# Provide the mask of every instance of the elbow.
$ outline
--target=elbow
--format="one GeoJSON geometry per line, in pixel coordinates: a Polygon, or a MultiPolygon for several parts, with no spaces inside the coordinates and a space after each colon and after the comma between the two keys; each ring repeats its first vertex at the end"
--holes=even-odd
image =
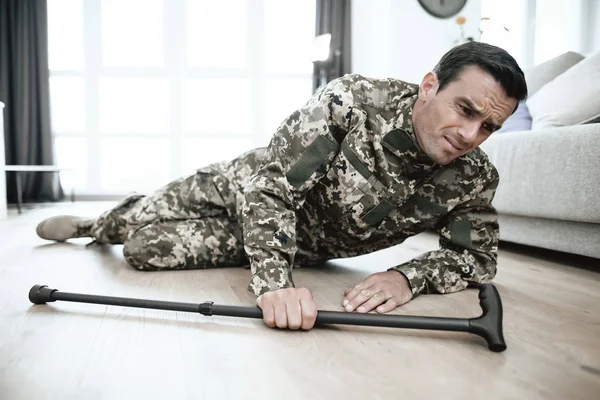
{"type": "Polygon", "coordinates": [[[291,210],[297,208],[298,206],[288,185],[279,179],[262,175],[254,175],[244,188],[242,192],[244,200],[244,208],[257,209],[255,208],[268,209],[282,209],[291,210]]]}

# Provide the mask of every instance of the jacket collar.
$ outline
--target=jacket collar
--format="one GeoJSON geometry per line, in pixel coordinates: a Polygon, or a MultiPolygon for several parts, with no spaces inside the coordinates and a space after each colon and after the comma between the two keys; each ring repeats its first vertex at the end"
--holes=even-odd
{"type": "Polygon", "coordinates": [[[394,127],[384,135],[383,141],[387,148],[404,161],[406,166],[407,174],[412,175],[417,174],[426,173],[434,169],[437,165],[422,149],[419,145],[413,126],[412,119],[412,112],[418,96],[417,92],[400,99],[397,106],[396,123],[394,127]]]}

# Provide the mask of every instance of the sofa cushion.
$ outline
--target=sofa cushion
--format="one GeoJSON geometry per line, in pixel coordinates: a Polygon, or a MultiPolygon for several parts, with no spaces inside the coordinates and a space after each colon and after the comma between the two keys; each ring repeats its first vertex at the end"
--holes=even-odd
{"type": "Polygon", "coordinates": [[[555,219],[537,218],[507,214],[498,215],[500,240],[533,246],[591,257],[600,258],[600,229],[599,224],[570,221],[566,221],[555,219]]]}
{"type": "Polygon", "coordinates": [[[510,132],[499,135],[493,134],[480,146],[498,170],[500,181],[493,203],[499,212],[516,215],[593,223],[600,224],[600,188],[598,174],[600,170],[600,159],[598,155],[600,147],[600,124],[579,125],[521,132],[510,132]]]}
{"type": "Polygon", "coordinates": [[[532,119],[526,104],[524,101],[521,101],[518,106],[516,111],[507,119],[499,130],[494,133],[496,135],[499,133],[530,130],[532,125],[532,119]]]}
{"type": "Polygon", "coordinates": [[[570,51],[539,64],[524,71],[524,73],[528,88],[528,96],[530,97],[536,93],[539,89],[556,78],[557,77],[585,58],[582,54],[570,51]]]}
{"type": "Polygon", "coordinates": [[[581,61],[537,91],[534,95],[527,100],[527,105],[532,116],[532,129],[542,129],[552,127],[575,125],[585,123],[596,118],[600,115],[600,51],[581,61]]]}

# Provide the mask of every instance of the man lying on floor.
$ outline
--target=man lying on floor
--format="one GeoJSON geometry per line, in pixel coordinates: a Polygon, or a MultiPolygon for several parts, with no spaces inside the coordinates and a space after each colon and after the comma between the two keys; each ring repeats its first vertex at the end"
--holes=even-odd
{"type": "Polygon", "coordinates": [[[317,308],[308,288],[296,288],[292,278],[292,266],[317,265],[331,259],[352,257],[387,248],[428,229],[435,229],[440,234],[440,248],[368,277],[343,293],[345,311],[386,313],[424,293],[449,293],[465,289],[468,285],[489,282],[496,275],[498,228],[496,211],[491,204],[499,179],[496,169],[478,146],[503,124],[527,93],[524,75],[515,60],[502,49],[482,43],[468,43],[449,50],[419,85],[395,79],[374,79],[351,73],[328,83],[281,123],[267,148],[254,149],[230,161],[208,165],[192,175],[171,182],[149,196],[132,194],[97,218],[59,216],[42,221],[36,229],[40,238],[59,241],[89,236],[99,243],[122,244],[126,262],[141,270],[190,269],[248,265],[252,273],[248,289],[254,293],[268,327],[311,329],[314,325],[317,308]]]}

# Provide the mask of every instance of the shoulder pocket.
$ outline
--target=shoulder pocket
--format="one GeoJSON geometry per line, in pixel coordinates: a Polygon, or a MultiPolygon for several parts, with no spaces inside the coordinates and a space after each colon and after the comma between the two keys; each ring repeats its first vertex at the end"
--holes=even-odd
{"type": "Polygon", "coordinates": [[[308,181],[315,172],[323,165],[327,162],[331,161],[339,148],[337,143],[320,134],[304,151],[296,163],[290,168],[286,174],[286,178],[291,185],[296,188],[300,188],[304,183],[308,181]]]}

